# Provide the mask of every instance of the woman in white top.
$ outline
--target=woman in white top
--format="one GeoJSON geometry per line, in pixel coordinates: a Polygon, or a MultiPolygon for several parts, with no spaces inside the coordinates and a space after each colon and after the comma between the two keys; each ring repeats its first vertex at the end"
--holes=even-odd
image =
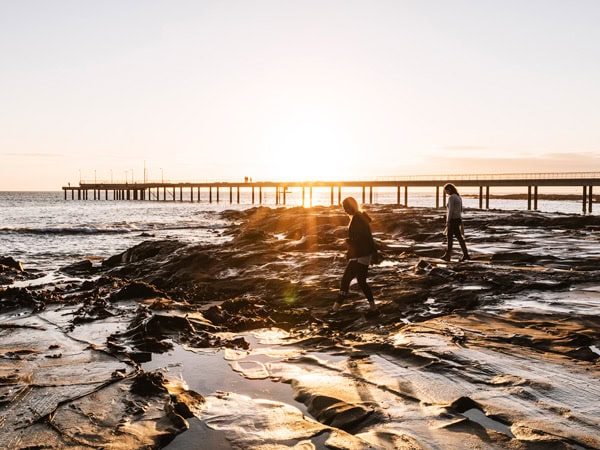
{"type": "Polygon", "coordinates": [[[463,255],[460,261],[470,260],[470,258],[463,235],[462,228],[462,199],[454,185],[448,182],[444,187],[445,192],[449,195],[447,206],[447,218],[446,222],[447,230],[447,249],[445,253],[441,258],[447,261],[450,261],[452,252],[453,242],[453,238],[456,237],[462,249],[463,255]]]}

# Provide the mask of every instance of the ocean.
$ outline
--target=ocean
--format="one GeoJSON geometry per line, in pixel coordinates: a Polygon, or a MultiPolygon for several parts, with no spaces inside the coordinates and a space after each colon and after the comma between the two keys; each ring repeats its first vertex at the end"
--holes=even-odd
{"type": "MultiPolygon", "coordinates": [[[[198,243],[216,243],[229,238],[223,233],[229,223],[220,217],[219,212],[230,209],[245,209],[258,206],[258,202],[252,205],[250,193],[242,192],[239,205],[235,197],[233,203],[229,203],[229,195],[222,195],[219,203],[202,198],[200,203],[187,201],[170,201],[64,200],[63,192],[0,192],[0,256],[9,256],[23,263],[26,269],[48,273],[55,273],[60,278],[59,268],[87,258],[96,263],[115,254],[120,253],[149,238],[174,239],[198,243]]],[[[549,200],[539,200],[538,211],[571,214],[581,214],[581,201],[549,200]]],[[[409,192],[409,207],[435,207],[435,196],[428,192],[415,191],[409,192]]],[[[490,202],[490,208],[506,210],[526,210],[527,200],[510,200],[492,198],[490,202]]],[[[373,196],[374,203],[394,204],[396,200],[396,190],[376,191],[373,196]]],[[[313,205],[330,205],[330,189],[315,189],[313,196],[313,205]]],[[[292,190],[287,196],[286,203],[287,207],[300,205],[302,201],[300,190],[292,190]]],[[[469,209],[479,209],[479,200],[465,195],[464,202],[466,221],[469,209]]],[[[263,206],[275,207],[275,193],[263,191],[263,206]]],[[[347,189],[342,196],[354,195],[360,203],[362,197],[362,191],[347,189]]],[[[338,201],[336,190],[334,201],[338,201]]]]}

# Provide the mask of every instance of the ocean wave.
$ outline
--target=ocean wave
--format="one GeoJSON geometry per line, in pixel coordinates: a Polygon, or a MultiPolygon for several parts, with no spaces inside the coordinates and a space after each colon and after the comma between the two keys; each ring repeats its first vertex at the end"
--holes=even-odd
{"type": "Polygon", "coordinates": [[[108,227],[92,227],[88,226],[68,227],[8,227],[0,228],[0,234],[35,235],[107,235],[139,233],[161,231],[172,231],[193,230],[226,229],[228,224],[222,223],[201,223],[179,224],[157,223],[147,223],[140,226],[133,224],[128,224],[128,226],[108,227]]]}
{"type": "Polygon", "coordinates": [[[44,227],[34,228],[23,227],[19,228],[4,228],[0,229],[0,233],[13,234],[38,235],[79,235],[102,234],[125,234],[138,231],[146,231],[144,230],[138,230],[126,228],[107,228],[85,227],[44,227]]]}

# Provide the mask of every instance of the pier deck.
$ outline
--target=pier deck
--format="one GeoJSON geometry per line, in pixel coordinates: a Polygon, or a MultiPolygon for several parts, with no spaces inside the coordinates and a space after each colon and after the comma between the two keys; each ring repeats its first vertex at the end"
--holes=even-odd
{"type": "Polygon", "coordinates": [[[489,209],[490,191],[491,187],[527,187],[527,209],[537,209],[539,187],[582,187],[582,213],[592,212],[593,196],[593,186],[600,186],[600,173],[592,172],[580,172],[576,173],[561,173],[472,175],[424,176],[378,178],[369,180],[325,181],[242,181],[238,182],[222,181],[187,182],[155,182],[147,181],[139,183],[107,182],[82,182],[77,186],[63,186],[65,201],[69,196],[73,200],[101,199],[104,191],[104,200],[152,200],[161,201],[201,201],[201,190],[205,191],[205,202],[222,201],[221,194],[228,191],[229,203],[235,202],[240,203],[240,191],[245,190],[250,193],[251,203],[263,204],[263,191],[268,190],[275,191],[275,204],[286,205],[286,197],[289,188],[302,188],[302,203],[312,205],[314,188],[329,188],[331,205],[335,200],[335,194],[337,189],[337,203],[341,202],[343,188],[362,189],[362,203],[373,203],[373,192],[375,188],[396,188],[396,204],[409,205],[409,188],[414,187],[435,189],[436,208],[446,204],[446,196],[442,187],[446,183],[452,183],[459,187],[479,187],[479,209],[489,209]],[[308,190],[308,203],[305,197],[308,190]]]}

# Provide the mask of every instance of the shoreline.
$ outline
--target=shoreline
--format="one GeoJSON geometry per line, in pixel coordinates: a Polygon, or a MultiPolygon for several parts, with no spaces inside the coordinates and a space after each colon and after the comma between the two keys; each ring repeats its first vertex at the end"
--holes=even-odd
{"type": "Polygon", "coordinates": [[[1,413],[5,418],[3,443],[17,448],[45,443],[51,448],[113,446],[175,448],[187,439],[212,438],[223,448],[259,448],[263,445],[306,445],[351,448],[411,448],[466,445],[490,448],[533,448],[541,445],[598,447],[600,396],[585,389],[599,379],[600,308],[599,257],[595,245],[600,229],[600,218],[593,216],[561,216],[523,211],[474,211],[464,223],[473,262],[442,262],[444,216],[439,209],[376,205],[368,208],[384,262],[371,268],[369,278],[381,315],[369,315],[366,302],[355,288],[340,314],[328,316],[345,263],[342,247],[349,218],[336,207],[256,208],[224,211],[220,216],[231,224],[225,233],[232,239],[217,245],[189,244],[167,239],[150,239],[99,263],[74,265],[65,269],[82,279],[30,288],[4,288],[1,304],[2,355],[23,355],[5,359],[1,413]],[[213,357],[210,372],[200,361],[203,354],[213,357]],[[68,383],[60,382],[60,374],[68,374],[68,383]]]}

